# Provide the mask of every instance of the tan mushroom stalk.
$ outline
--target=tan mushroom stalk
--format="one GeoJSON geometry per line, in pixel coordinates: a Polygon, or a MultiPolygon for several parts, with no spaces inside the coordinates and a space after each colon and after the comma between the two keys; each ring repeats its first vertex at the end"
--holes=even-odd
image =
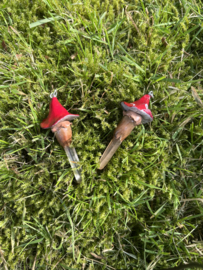
{"type": "Polygon", "coordinates": [[[142,124],[148,123],[152,121],[153,117],[151,112],[148,108],[150,97],[153,97],[153,93],[151,92],[148,94],[143,96],[143,97],[136,101],[132,103],[122,102],[121,104],[124,110],[123,113],[123,117],[114,132],[113,138],[107,147],[105,151],[100,159],[100,165],[99,169],[101,170],[105,167],[112,157],[120,145],[126,137],[130,135],[135,126],[142,124]]]}
{"type": "Polygon", "coordinates": [[[73,170],[75,177],[76,181],[79,182],[81,181],[81,171],[79,167],[79,159],[75,149],[70,147],[72,139],[72,131],[71,127],[72,123],[69,121],[79,117],[79,115],[71,114],[60,104],[56,96],[56,90],[51,96],[52,99],[50,105],[50,109],[48,117],[39,125],[44,129],[52,128],[51,129],[52,131],[55,135],[59,143],[64,149],[69,160],[69,162],[73,170]]]}

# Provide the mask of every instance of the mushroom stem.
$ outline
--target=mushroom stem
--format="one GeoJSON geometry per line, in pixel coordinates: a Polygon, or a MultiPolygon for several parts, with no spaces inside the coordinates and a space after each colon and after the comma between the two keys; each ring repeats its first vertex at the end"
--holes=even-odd
{"type": "Polygon", "coordinates": [[[69,162],[73,170],[75,177],[76,181],[79,182],[81,181],[81,171],[79,168],[79,159],[76,152],[75,148],[71,148],[69,147],[71,143],[72,139],[72,135],[71,124],[73,124],[68,121],[64,121],[56,124],[52,127],[52,131],[55,135],[59,143],[64,149],[69,160],[69,162]]]}
{"type": "Polygon", "coordinates": [[[62,121],[64,122],[60,122],[54,125],[51,130],[55,135],[59,143],[62,147],[69,146],[71,144],[72,138],[72,134],[71,123],[68,121],[62,121]]]}
{"type": "Polygon", "coordinates": [[[123,111],[123,115],[124,115],[121,121],[118,125],[114,132],[114,134],[113,138],[107,147],[105,151],[100,159],[100,165],[99,169],[101,170],[105,167],[116,151],[125,138],[129,135],[134,128],[136,126],[142,123],[142,116],[132,111],[123,111]]]}

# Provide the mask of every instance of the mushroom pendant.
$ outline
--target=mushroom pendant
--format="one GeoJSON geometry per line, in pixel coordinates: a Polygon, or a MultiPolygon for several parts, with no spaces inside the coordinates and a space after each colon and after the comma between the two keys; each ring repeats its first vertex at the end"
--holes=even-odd
{"type": "Polygon", "coordinates": [[[70,146],[72,139],[72,132],[71,125],[72,123],[70,121],[80,116],[77,114],[70,114],[60,103],[57,98],[57,94],[56,90],[50,95],[51,99],[51,100],[49,108],[49,114],[47,118],[40,124],[41,128],[46,129],[51,128],[52,131],[55,135],[59,143],[64,149],[69,160],[69,162],[73,170],[75,177],[76,181],[79,182],[81,181],[81,172],[79,166],[79,159],[75,150],[75,148],[70,148],[70,146]]]}
{"type": "Polygon", "coordinates": [[[153,93],[152,91],[142,97],[138,100],[132,103],[122,102],[121,101],[121,105],[123,108],[123,117],[121,121],[118,125],[114,132],[113,138],[107,147],[105,151],[100,159],[100,165],[99,169],[101,170],[105,167],[116,151],[125,138],[129,135],[134,128],[136,126],[142,124],[148,123],[152,121],[153,117],[151,112],[148,108],[149,102],[151,97],[153,97],[153,93]]]}

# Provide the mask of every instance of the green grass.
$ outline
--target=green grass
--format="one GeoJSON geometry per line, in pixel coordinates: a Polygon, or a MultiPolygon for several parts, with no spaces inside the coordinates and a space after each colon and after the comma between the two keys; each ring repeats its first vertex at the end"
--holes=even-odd
{"type": "Polygon", "coordinates": [[[80,1],[54,0],[3,0],[0,4],[0,33],[1,37],[0,50],[0,268],[17,270],[60,269],[144,269],[148,270],[170,268],[190,261],[203,263],[202,225],[203,215],[202,199],[203,159],[203,112],[202,108],[203,94],[203,46],[203,6],[200,0],[161,1],[139,0],[126,1],[122,0],[103,1],[93,0],[80,1]],[[53,89],[58,89],[58,98],[62,105],[73,113],[77,113],[81,116],[73,122],[73,145],[76,149],[82,165],[83,182],[79,185],[75,184],[73,174],[64,151],[57,142],[50,130],[41,130],[40,122],[47,116],[50,100],[49,96],[53,89]],[[150,125],[140,126],[126,139],[103,171],[97,170],[99,159],[112,137],[113,131],[122,116],[121,101],[131,102],[152,90],[155,98],[149,103],[155,119],[150,125]]]}

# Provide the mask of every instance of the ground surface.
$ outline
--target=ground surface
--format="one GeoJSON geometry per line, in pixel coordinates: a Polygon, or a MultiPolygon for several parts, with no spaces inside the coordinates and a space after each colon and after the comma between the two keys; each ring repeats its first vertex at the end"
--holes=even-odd
{"type": "Polygon", "coordinates": [[[116,0],[99,1],[95,0],[79,1],[53,0],[2,0],[0,6],[0,164],[0,269],[145,269],[150,270],[171,267],[191,261],[202,262],[203,249],[202,240],[203,198],[202,179],[203,141],[203,104],[202,76],[203,50],[203,11],[201,1],[136,0],[132,1],[116,0]],[[73,184],[73,174],[64,151],[56,141],[51,131],[40,129],[40,123],[47,115],[50,100],[49,96],[53,89],[58,89],[58,98],[62,105],[72,113],[79,113],[81,117],[73,121],[73,144],[76,148],[82,164],[83,172],[83,182],[79,185],[73,184]],[[150,91],[154,91],[154,99],[149,103],[155,119],[150,125],[140,126],[127,138],[103,171],[97,170],[99,159],[112,137],[113,131],[122,116],[121,101],[131,102],[150,91]]]}

